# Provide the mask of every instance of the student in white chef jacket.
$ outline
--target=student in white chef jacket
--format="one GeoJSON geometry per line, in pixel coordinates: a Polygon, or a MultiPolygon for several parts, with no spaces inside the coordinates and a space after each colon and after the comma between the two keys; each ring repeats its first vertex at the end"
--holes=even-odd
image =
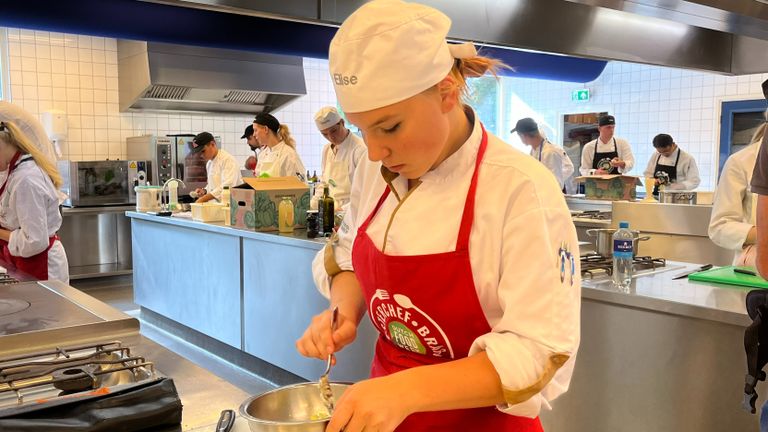
{"type": "Polygon", "coordinates": [[[664,187],[668,190],[694,190],[699,186],[700,182],[699,171],[695,159],[688,153],[684,151],[676,144],[671,136],[667,134],[658,134],[653,139],[652,143],[655,151],[650,157],[644,173],[645,178],[655,178],[654,195],[658,195],[658,189],[664,172],[669,182],[664,187]]]}
{"type": "Polygon", "coordinates": [[[0,184],[0,244],[5,265],[40,280],[57,280],[69,283],[67,254],[57,236],[62,220],[59,208],[60,200],[58,189],[63,183],[54,161],[47,155],[52,153],[49,140],[34,141],[29,137],[39,135],[34,131],[42,129],[37,120],[32,119],[32,123],[25,122],[25,115],[18,115],[19,108],[3,102],[0,108],[0,168],[5,174],[0,184]]]}
{"type": "Polygon", "coordinates": [[[448,45],[446,39],[451,19],[431,7],[394,0],[368,2],[344,21],[330,45],[329,66],[337,98],[349,121],[360,128],[368,149],[368,159],[357,168],[349,207],[338,233],[338,242],[320,252],[313,263],[314,277],[322,293],[330,298],[330,308],[316,316],[296,345],[301,354],[322,360],[353,341],[360,321],[366,311],[379,334],[370,379],[355,383],[338,399],[327,432],[393,431],[542,431],[537,415],[569,387],[579,340],[580,282],[578,239],[559,186],[544,166],[484,130],[475,112],[462,102],[466,78],[481,76],[498,63],[478,55],[472,44],[448,45]],[[339,308],[338,329],[331,331],[332,308],[339,308]]]}
{"type": "Polygon", "coordinates": [[[215,140],[212,134],[208,132],[201,132],[192,140],[192,152],[201,152],[204,160],[206,161],[207,183],[205,188],[198,188],[196,191],[198,197],[196,202],[203,203],[215,199],[220,201],[223,188],[236,186],[242,183],[241,173],[236,159],[229,153],[223,149],[219,149],[215,140]]]}
{"type": "Polygon", "coordinates": [[[268,175],[269,177],[296,176],[304,180],[305,168],[296,150],[296,144],[290,133],[287,125],[281,124],[272,114],[260,113],[255,117],[253,124],[254,128],[254,135],[260,145],[265,146],[259,155],[256,170],[259,175],[268,175]]]}
{"type": "Polygon", "coordinates": [[[717,245],[734,251],[734,264],[755,266],[756,254],[755,245],[757,240],[756,219],[757,195],[751,192],[750,186],[756,161],[766,130],[766,123],[763,123],[752,137],[751,144],[742,150],[729,156],[721,173],[713,201],[713,205],[708,232],[710,239],[717,245]]]}
{"type": "Polygon", "coordinates": [[[634,165],[634,158],[630,144],[625,140],[621,138],[615,137],[615,118],[611,115],[601,115],[598,120],[598,125],[599,137],[583,146],[582,153],[580,171],[582,175],[589,175],[590,170],[595,169],[597,174],[625,174],[631,171],[634,165]]]}
{"type": "Polygon", "coordinates": [[[536,122],[531,118],[523,118],[518,121],[511,133],[517,133],[521,141],[524,144],[531,147],[530,155],[546,166],[555,177],[563,192],[565,187],[565,181],[574,173],[574,166],[570,159],[563,149],[554,145],[542,135],[536,122]]]}
{"type": "MultiPolygon", "coordinates": [[[[321,181],[329,186],[329,192],[335,203],[335,208],[344,210],[349,201],[351,186],[356,168],[367,155],[366,147],[362,139],[353,133],[346,127],[345,122],[335,107],[327,106],[322,108],[315,114],[314,119],[318,129],[325,139],[329,141],[322,149],[322,168],[321,181]]],[[[320,195],[324,192],[319,187],[315,194],[320,195]]]]}

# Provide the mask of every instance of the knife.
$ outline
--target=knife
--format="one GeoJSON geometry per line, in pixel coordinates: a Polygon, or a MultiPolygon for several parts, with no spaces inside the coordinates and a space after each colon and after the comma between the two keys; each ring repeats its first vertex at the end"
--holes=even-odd
{"type": "Polygon", "coordinates": [[[222,411],[216,428],[215,432],[229,432],[232,428],[234,424],[235,418],[235,414],[233,410],[228,409],[222,411]]]}
{"type": "Polygon", "coordinates": [[[714,266],[711,264],[707,264],[702,266],[697,269],[679,275],[672,278],[673,280],[677,280],[681,279],[686,278],[690,275],[698,272],[708,270],[712,268],[714,266]]]}

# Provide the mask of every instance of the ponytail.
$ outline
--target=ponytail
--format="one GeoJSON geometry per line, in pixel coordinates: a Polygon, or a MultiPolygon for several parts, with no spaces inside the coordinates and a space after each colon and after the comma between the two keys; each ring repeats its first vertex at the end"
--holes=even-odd
{"type": "Polygon", "coordinates": [[[291,148],[296,149],[296,143],[290,133],[288,126],[284,124],[280,124],[278,131],[277,130],[277,135],[280,141],[282,141],[291,148]]]}
{"type": "Polygon", "coordinates": [[[7,121],[3,123],[5,130],[0,130],[0,140],[13,145],[19,149],[23,153],[30,154],[42,171],[48,175],[57,190],[62,186],[63,182],[55,163],[46,156],[37,145],[36,145],[13,123],[7,121]]]}
{"type": "Polygon", "coordinates": [[[496,59],[477,55],[479,56],[464,58],[455,60],[454,64],[449,74],[456,82],[456,87],[459,91],[461,97],[465,100],[469,98],[469,91],[466,79],[481,77],[489,74],[498,79],[498,74],[501,69],[513,69],[501,61],[496,59]]]}

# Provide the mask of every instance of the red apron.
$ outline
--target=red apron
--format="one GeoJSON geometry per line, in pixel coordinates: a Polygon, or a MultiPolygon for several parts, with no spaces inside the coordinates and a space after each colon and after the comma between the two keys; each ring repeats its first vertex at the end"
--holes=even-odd
{"type": "MultiPolygon", "coordinates": [[[[367,302],[369,317],[380,334],[376,346],[371,373],[372,377],[383,376],[416,366],[430,365],[466,357],[473,342],[476,338],[491,331],[478,299],[474,283],[468,248],[470,234],[474,217],[474,205],[479,167],[487,146],[487,135],[484,129],[472,179],[466,199],[455,251],[428,255],[392,256],[380,252],[365,231],[391,191],[388,186],[372,212],[359,228],[352,250],[353,265],[367,302]]],[[[538,432],[543,431],[539,420],[505,414],[492,407],[418,413],[412,414],[397,428],[397,432],[424,431],[493,431],[538,432]]]]}
{"type": "MultiPolygon", "coordinates": [[[[27,274],[39,280],[48,280],[48,252],[59,236],[55,235],[49,238],[49,246],[42,252],[33,256],[25,258],[11,255],[7,241],[0,239],[0,246],[2,246],[2,257],[8,265],[12,266],[11,270],[17,270],[27,274]]],[[[9,163],[8,174],[4,183],[0,188],[0,200],[6,189],[7,183],[11,175],[18,165],[17,162],[21,156],[21,152],[17,152],[9,163]]],[[[8,230],[8,228],[0,226],[0,228],[8,230]]]]}

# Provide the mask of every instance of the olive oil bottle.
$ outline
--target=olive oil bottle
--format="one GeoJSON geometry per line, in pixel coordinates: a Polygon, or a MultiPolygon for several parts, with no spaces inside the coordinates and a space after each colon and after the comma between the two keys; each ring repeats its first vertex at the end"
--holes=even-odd
{"type": "Polygon", "coordinates": [[[323,195],[318,203],[318,216],[319,234],[322,236],[329,236],[332,234],[334,226],[334,200],[329,194],[329,185],[324,185],[323,195]]]}

